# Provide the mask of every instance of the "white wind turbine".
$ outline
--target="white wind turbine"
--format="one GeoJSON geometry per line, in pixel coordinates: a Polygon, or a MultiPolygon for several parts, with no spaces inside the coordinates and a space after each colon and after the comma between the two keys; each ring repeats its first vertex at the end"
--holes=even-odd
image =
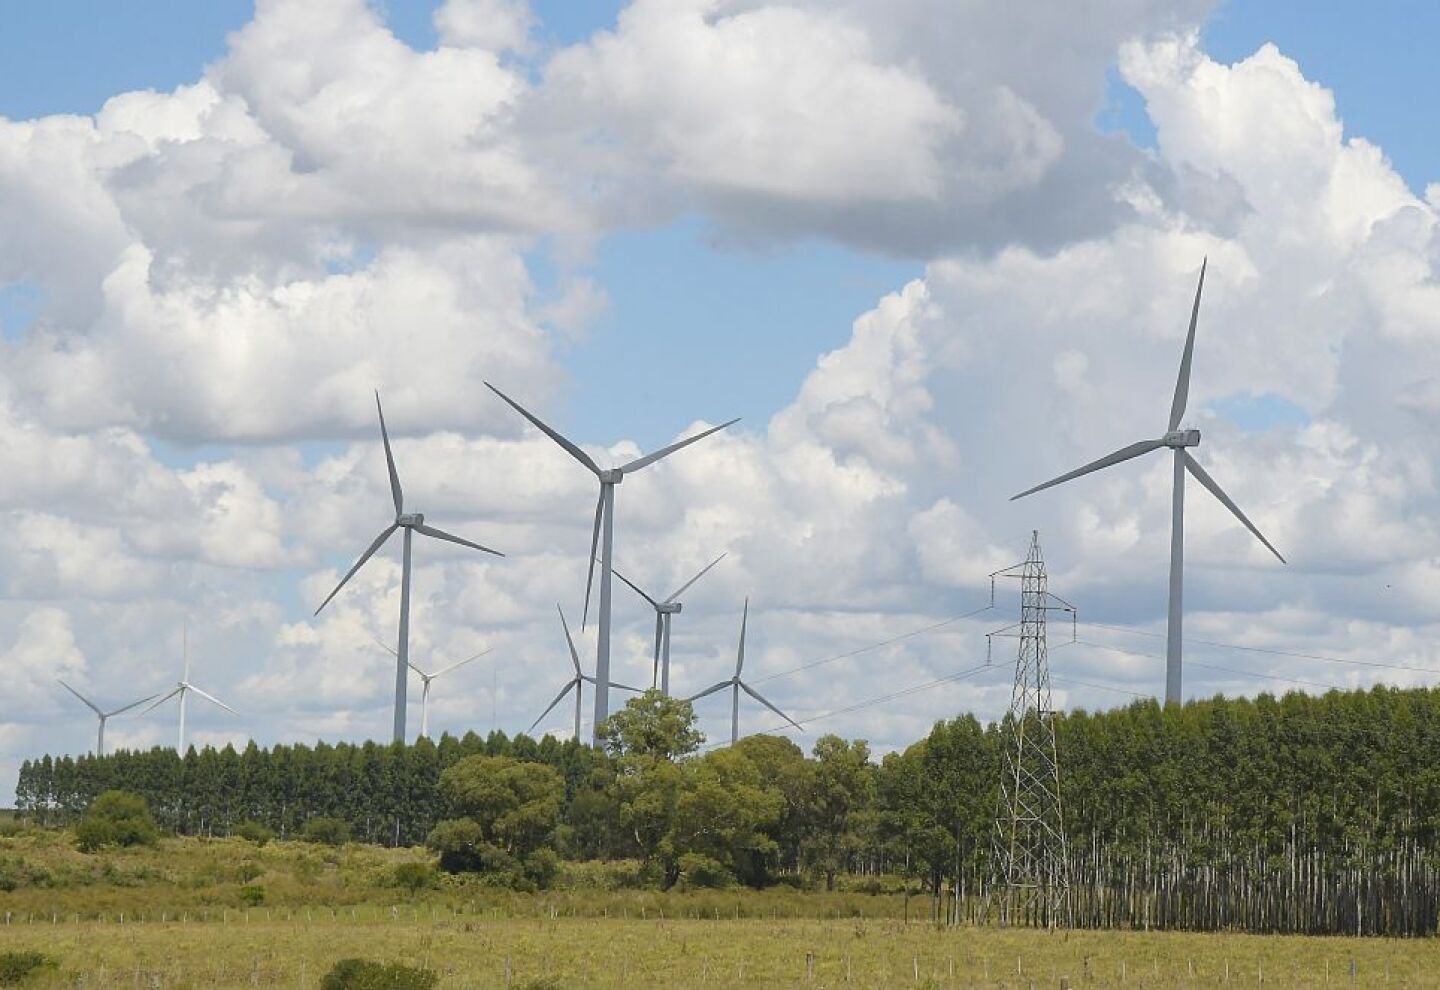
{"type": "Polygon", "coordinates": [[[406,709],[409,656],[408,642],[409,636],[412,537],[414,532],[498,556],[505,556],[499,552],[425,524],[423,513],[405,513],[403,492],[389,442],[378,390],[376,400],[395,513],[395,520],[380,533],[316,610],[315,616],[332,600],[351,578],[397,529],[403,529],[401,596],[397,648],[394,652],[397,659],[393,735],[394,741],[405,742],[406,709]]]}
{"type": "Polygon", "coordinates": [[[487,382],[487,387],[549,437],[596,476],[600,487],[596,507],[582,627],[588,619],[588,608],[598,547],[600,551],[601,575],[599,597],[595,703],[593,731],[597,732],[609,713],[608,689],[602,686],[609,685],[613,540],[615,487],[621,483],[625,475],[633,473],[738,421],[734,419],[645,455],[617,468],[603,469],[584,451],[487,382]]]}
{"type": "Polygon", "coordinates": [[[57,679],[58,683],[93,711],[98,719],[98,731],[96,749],[96,756],[104,757],[104,738],[106,722],[109,718],[130,710],[156,698],[159,694],[154,694],[107,712],[103,711],[100,707],[62,679],[57,679]]]}
{"type": "Polygon", "coordinates": [[[1185,474],[1186,470],[1209,491],[1269,550],[1284,564],[1285,559],[1185,448],[1199,446],[1200,430],[1179,428],[1187,403],[1193,351],[1206,264],[1203,261],[1166,431],[1160,438],[1139,441],[1065,474],[1013,496],[1014,500],[1164,447],[1174,451],[1171,548],[1167,636],[1166,703],[1181,703],[1183,588],[1183,529],[1185,474]]]}
{"type": "Polygon", "coordinates": [[[188,655],[188,631],[182,631],[182,656],[183,672],[181,680],[168,692],[162,695],[140,714],[145,714],[155,709],[173,697],[178,697],[179,717],[177,743],[177,753],[183,757],[185,753],[186,700],[189,693],[193,692],[213,704],[235,715],[241,714],[215,697],[189,682],[190,665],[188,655]]]}
{"type": "Polygon", "coordinates": [[[660,690],[663,696],[669,697],[670,648],[671,636],[671,616],[681,612],[684,605],[676,599],[727,555],[723,553],[703,568],[663,601],[657,601],[616,569],[613,574],[643,598],[656,611],[656,619],[652,687],[656,686],[657,676],[660,690]]]}
{"type": "MultiPolygon", "coordinates": [[[[575,675],[565,686],[527,730],[530,733],[564,698],[573,688],[575,692],[574,737],[578,742],[580,737],[581,725],[583,683],[588,682],[595,686],[597,679],[583,673],[578,654],[560,606],[556,604],[559,613],[575,675]]],[[[611,686],[640,694],[639,689],[611,681],[611,686]]]]}
{"type": "MultiPolygon", "coordinates": [[[[493,646],[487,648],[464,659],[450,664],[435,671],[428,673],[413,662],[408,662],[409,668],[422,679],[422,712],[420,736],[428,738],[428,698],[432,682],[439,677],[483,657],[493,651],[493,646]]],[[[396,649],[372,636],[376,643],[392,655],[396,655],[396,649]]]]}
{"type": "Polygon", "coordinates": [[[745,656],[745,642],[748,617],[748,597],[745,602],[737,654],[737,661],[734,675],[727,680],[719,682],[687,699],[692,702],[730,687],[732,693],[732,721],[731,744],[735,744],[739,739],[738,728],[739,698],[742,690],[767,708],[799,730],[804,731],[801,726],[742,680],[742,673],[745,656]]]}

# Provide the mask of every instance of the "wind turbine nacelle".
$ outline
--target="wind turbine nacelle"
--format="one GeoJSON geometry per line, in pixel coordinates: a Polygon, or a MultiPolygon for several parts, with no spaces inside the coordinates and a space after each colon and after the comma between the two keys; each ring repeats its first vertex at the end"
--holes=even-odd
{"type": "Polygon", "coordinates": [[[657,611],[662,614],[676,614],[681,612],[683,608],[682,603],[676,602],[670,602],[666,603],[662,603],[658,606],[657,611]]]}
{"type": "Polygon", "coordinates": [[[623,470],[616,468],[601,470],[598,475],[598,480],[603,484],[617,485],[623,481],[623,470]]]}
{"type": "Polygon", "coordinates": [[[1173,448],[1193,447],[1199,445],[1201,434],[1198,429],[1171,431],[1164,436],[1163,440],[1166,446],[1173,448]]]}
{"type": "Polygon", "coordinates": [[[396,521],[399,526],[414,526],[423,525],[425,516],[421,513],[412,513],[410,514],[404,514],[397,516],[396,521]]]}

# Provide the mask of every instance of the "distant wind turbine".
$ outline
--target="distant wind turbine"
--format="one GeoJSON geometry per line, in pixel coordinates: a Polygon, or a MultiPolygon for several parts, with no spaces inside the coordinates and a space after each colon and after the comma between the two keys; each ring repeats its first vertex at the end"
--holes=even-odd
{"type": "Polygon", "coordinates": [[[739,698],[742,690],[767,708],[799,730],[804,731],[801,726],[742,680],[742,673],[745,656],[746,627],[748,622],[748,597],[745,602],[737,654],[737,661],[734,675],[729,679],[719,682],[687,699],[692,702],[728,688],[732,689],[732,722],[731,745],[735,744],[739,737],[738,728],[739,698]]]}
{"type": "Polygon", "coordinates": [[[1206,264],[1202,265],[1166,432],[1161,438],[1139,441],[1065,474],[1013,496],[1014,500],[1164,447],[1174,450],[1171,548],[1167,642],[1166,703],[1180,703],[1182,674],[1183,531],[1185,472],[1189,472],[1208,490],[1269,550],[1284,564],[1285,559],[1185,448],[1199,446],[1201,433],[1196,429],[1180,430],[1180,424],[1186,410],[1197,321],[1206,264]]]}
{"type": "Polygon", "coordinates": [[[615,489],[627,474],[633,473],[738,421],[733,419],[636,459],[617,468],[603,469],[584,451],[487,382],[487,387],[595,475],[600,487],[596,505],[582,628],[588,619],[588,608],[598,548],[601,567],[599,600],[594,728],[596,734],[609,713],[608,689],[603,686],[610,683],[611,582],[613,551],[613,526],[615,489]]]}
{"type": "Polygon", "coordinates": [[[389,442],[378,390],[376,402],[395,512],[395,520],[380,533],[316,610],[315,616],[332,600],[358,570],[388,539],[398,528],[403,530],[401,597],[398,636],[394,716],[393,721],[393,740],[403,742],[406,738],[406,711],[408,670],[412,536],[413,532],[498,556],[504,556],[500,552],[427,525],[421,513],[405,513],[403,492],[389,442]]]}
{"type": "Polygon", "coordinates": [[[107,712],[103,711],[100,707],[62,679],[57,679],[58,683],[93,711],[98,719],[98,731],[96,749],[96,756],[104,756],[104,738],[106,722],[110,718],[137,707],[158,697],[158,693],[141,699],[107,712]]]}
{"type": "MultiPolygon", "coordinates": [[[[422,714],[420,736],[428,737],[428,698],[432,682],[439,677],[484,656],[493,651],[494,647],[488,647],[478,653],[429,673],[413,662],[409,662],[409,668],[422,679],[422,714]]],[[[394,648],[372,636],[376,643],[394,656],[397,652],[394,648]]]]}
{"type": "MultiPolygon", "coordinates": [[[[578,654],[560,606],[556,604],[559,613],[575,675],[564,687],[539,717],[532,724],[526,732],[532,732],[538,725],[565,697],[571,690],[575,690],[574,737],[578,741],[580,737],[581,725],[583,683],[588,682],[595,686],[597,679],[583,673],[578,654]]],[[[612,682],[612,686],[636,693],[640,693],[638,688],[612,682]]]]}
{"type": "Polygon", "coordinates": [[[671,616],[682,612],[683,605],[676,599],[727,555],[723,553],[703,568],[663,601],[657,601],[616,569],[613,574],[643,598],[656,611],[656,619],[652,687],[656,686],[657,675],[660,690],[663,696],[669,697],[670,646],[671,636],[671,616]]]}
{"type": "Polygon", "coordinates": [[[168,692],[162,695],[140,714],[145,714],[155,709],[173,697],[178,697],[179,718],[177,744],[177,753],[183,757],[186,751],[185,738],[186,714],[186,701],[188,693],[193,692],[213,704],[235,715],[241,714],[215,697],[189,682],[190,665],[188,657],[188,632],[182,631],[182,656],[183,670],[182,679],[168,692]]]}

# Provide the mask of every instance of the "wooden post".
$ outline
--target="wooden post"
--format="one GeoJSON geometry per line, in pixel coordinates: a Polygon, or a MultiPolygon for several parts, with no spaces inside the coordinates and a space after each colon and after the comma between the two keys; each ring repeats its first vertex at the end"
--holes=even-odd
{"type": "Polygon", "coordinates": [[[813,980],[813,971],[814,957],[813,952],[806,952],[806,981],[813,980]]]}

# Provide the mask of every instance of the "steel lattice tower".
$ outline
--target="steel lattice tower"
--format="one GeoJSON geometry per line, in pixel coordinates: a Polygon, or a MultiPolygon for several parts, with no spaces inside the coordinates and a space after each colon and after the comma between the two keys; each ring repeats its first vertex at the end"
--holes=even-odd
{"type": "Polygon", "coordinates": [[[1001,923],[1053,927],[1071,925],[1070,885],[1046,644],[1046,613],[1053,608],[1074,613],[1074,608],[1049,592],[1037,531],[1033,533],[1026,561],[992,575],[1018,578],[1021,583],[1021,622],[1000,632],[1018,629],[1019,644],[1010,709],[1002,728],[1002,768],[1001,794],[995,822],[992,867],[994,871],[993,893],[999,901],[1001,923]]]}

